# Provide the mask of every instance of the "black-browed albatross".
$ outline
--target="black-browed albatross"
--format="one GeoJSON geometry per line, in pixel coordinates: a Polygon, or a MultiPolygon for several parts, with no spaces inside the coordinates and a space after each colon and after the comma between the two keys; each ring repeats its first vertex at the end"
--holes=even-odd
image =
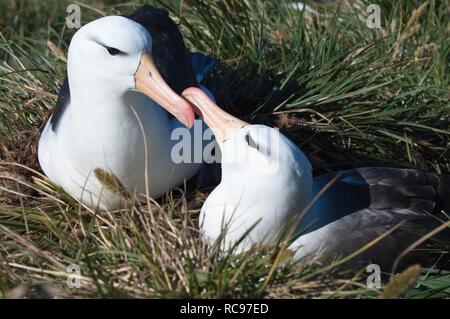
{"type": "MultiPolygon", "coordinates": [[[[115,209],[121,207],[122,199],[116,193],[108,191],[97,178],[93,172],[97,167],[114,174],[130,192],[146,193],[148,187],[150,197],[158,197],[192,177],[199,170],[201,163],[177,163],[171,156],[172,146],[179,141],[172,139],[171,134],[176,128],[198,126],[202,133],[205,128],[200,120],[195,120],[193,109],[179,94],[187,87],[195,86],[214,64],[214,60],[190,53],[186,50],[181,33],[166,11],[145,5],[128,17],[109,16],[90,22],[77,31],[71,41],[68,54],[67,77],[61,88],[56,107],[40,138],[38,155],[40,164],[46,175],[74,197],[89,206],[104,209],[115,209]]],[[[193,149],[195,143],[204,145],[206,141],[190,141],[193,149]]],[[[191,137],[202,137],[194,134],[191,128],[191,137]]],[[[201,88],[210,95],[206,88],[201,88]]]]}
{"type": "MultiPolygon", "coordinates": [[[[271,242],[289,228],[293,228],[290,247],[298,260],[307,260],[319,254],[324,260],[347,256],[396,226],[401,225],[376,245],[351,260],[346,266],[354,268],[364,267],[371,263],[378,264],[383,272],[390,272],[398,256],[409,246],[426,234],[448,220],[444,212],[450,213],[450,176],[428,173],[413,169],[404,169],[373,167],[346,170],[336,177],[336,172],[313,178],[311,166],[306,157],[297,146],[277,130],[263,125],[250,125],[223,111],[198,88],[189,88],[181,94],[192,103],[214,133],[222,154],[222,180],[208,197],[201,210],[200,225],[203,235],[210,240],[222,239],[223,248],[228,249],[238,244],[238,251],[245,250],[255,244],[271,242]],[[322,189],[326,190],[302,218],[302,213],[311,201],[322,189]],[[328,189],[323,187],[334,181],[328,189]]],[[[428,264],[434,261],[439,254],[433,254],[428,250],[415,250],[400,261],[400,266],[417,262],[428,264]]],[[[447,226],[435,239],[450,244],[450,230],[447,226]]],[[[443,261],[450,258],[444,255],[443,261]]]]}

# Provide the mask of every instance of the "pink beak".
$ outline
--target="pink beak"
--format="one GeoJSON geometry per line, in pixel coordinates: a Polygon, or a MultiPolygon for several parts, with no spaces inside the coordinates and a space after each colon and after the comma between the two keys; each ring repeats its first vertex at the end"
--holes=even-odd
{"type": "Polygon", "coordinates": [[[217,140],[222,143],[234,134],[239,129],[249,124],[227,113],[218,106],[200,89],[195,87],[190,87],[183,91],[182,96],[192,104],[194,109],[204,120],[208,126],[213,132],[217,140]]]}
{"type": "Polygon", "coordinates": [[[136,88],[143,93],[167,110],[168,112],[172,114],[182,123],[189,128],[192,128],[195,118],[195,114],[190,104],[180,96],[174,92],[164,80],[160,74],[153,60],[152,56],[148,53],[144,53],[141,57],[141,61],[135,74],[135,78],[136,88]]]}

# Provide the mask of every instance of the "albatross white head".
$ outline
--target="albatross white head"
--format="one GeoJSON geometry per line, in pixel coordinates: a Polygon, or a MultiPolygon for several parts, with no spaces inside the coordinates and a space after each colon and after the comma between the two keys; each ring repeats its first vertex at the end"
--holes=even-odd
{"type": "Polygon", "coordinates": [[[226,234],[224,243],[227,248],[236,243],[251,229],[246,238],[239,246],[242,250],[248,248],[250,244],[263,243],[272,240],[290,223],[299,215],[310,200],[312,189],[312,175],[311,166],[308,160],[301,150],[291,141],[277,130],[263,125],[251,125],[238,119],[222,110],[201,91],[197,88],[188,88],[181,94],[193,104],[196,111],[201,114],[205,122],[213,131],[221,149],[222,155],[222,181],[209,196],[202,208],[201,217],[202,229],[207,238],[214,239],[221,237],[225,228],[226,234]]]}
{"type": "Polygon", "coordinates": [[[77,105],[86,105],[91,108],[93,103],[102,107],[107,107],[117,101],[123,100],[124,96],[131,90],[136,90],[142,92],[173,115],[181,122],[188,127],[192,126],[195,118],[192,108],[187,102],[173,91],[164,80],[157,68],[151,54],[152,50],[152,38],[149,32],[141,25],[127,18],[118,16],[109,16],[94,21],[82,27],[74,36],[69,47],[68,62],[68,73],[72,99],[89,99],[89,101],[78,101],[77,105]],[[87,92],[86,87],[92,88],[87,92]],[[97,98],[99,103],[95,103],[97,98]]]}

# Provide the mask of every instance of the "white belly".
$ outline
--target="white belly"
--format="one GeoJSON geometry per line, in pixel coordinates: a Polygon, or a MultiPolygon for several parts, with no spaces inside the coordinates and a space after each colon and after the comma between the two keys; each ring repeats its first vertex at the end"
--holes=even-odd
{"type": "MultiPolygon", "coordinates": [[[[172,145],[177,141],[171,141],[171,132],[173,127],[168,127],[171,123],[168,118],[168,114],[158,106],[150,104],[150,100],[138,93],[134,93],[129,96],[127,101],[130,105],[119,112],[121,114],[98,114],[85,122],[72,120],[69,108],[64,114],[56,134],[52,130],[48,122],[39,142],[39,161],[46,175],[74,197],[91,207],[99,207],[103,209],[112,209],[120,207],[122,203],[121,197],[116,194],[105,189],[104,185],[98,180],[93,172],[97,167],[114,174],[131,194],[136,193],[146,193],[147,183],[150,197],[159,197],[172,188],[181,184],[186,180],[190,178],[199,170],[201,163],[195,163],[175,164],[171,157],[172,145]],[[137,111],[143,130],[136,118],[136,114],[131,111],[132,107],[137,111]]],[[[201,121],[197,121],[196,125],[202,125],[201,121]]],[[[198,141],[202,145],[202,140],[198,141]]]]}

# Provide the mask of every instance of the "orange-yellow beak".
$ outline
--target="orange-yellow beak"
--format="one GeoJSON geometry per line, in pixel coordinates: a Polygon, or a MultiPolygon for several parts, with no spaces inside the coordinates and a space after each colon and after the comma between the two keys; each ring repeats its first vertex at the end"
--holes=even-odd
{"type": "Polygon", "coordinates": [[[162,77],[157,68],[152,57],[149,53],[146,52],[142,54],[140,63],[134,76],[137,89],[160,105],[169,112],[175,116],[178,120],[189,128],[193,126],[195,118],[194,112],[190,104],[172,90],[162,77]]]}
{"type": "Polygon", "coordinates": [[[183,91],[182,96],[188,100],[193,106],[195,110],[204,120],[207,125],[213,132],[217,140],[222,143],[233,135],[239,129],[249,124],[227,113],[218,106],[200,89],[195,87],[191,87],[183,91]]]}

